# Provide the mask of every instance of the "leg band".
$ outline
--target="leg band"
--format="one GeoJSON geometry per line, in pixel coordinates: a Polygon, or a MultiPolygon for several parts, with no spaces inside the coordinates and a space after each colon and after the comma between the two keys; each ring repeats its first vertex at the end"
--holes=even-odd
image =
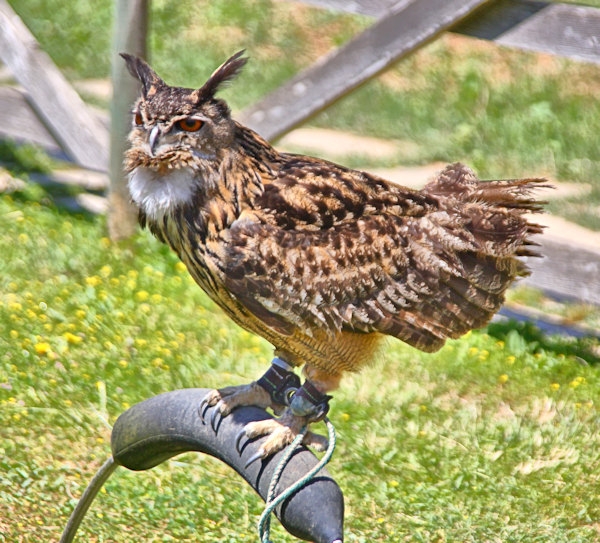
{"type": "Polygon", "coordinates": [[[270,395],[274,403],[289,406],[291,398],[301,385],[300,378],[292,371],[283,368],[277,364],[272,364],[265,374],[256,383],[267,391],[270,395]]]}
{"type": "Polygon", "coordinates": [[[329,400],[333,397],[319,391],[310,381],[306,380],[304,383],[293,396],[290,406],[293,413],[298,416],[309,417],[310,422],[320,421],[325,417],[329,410],[329,400]]]}

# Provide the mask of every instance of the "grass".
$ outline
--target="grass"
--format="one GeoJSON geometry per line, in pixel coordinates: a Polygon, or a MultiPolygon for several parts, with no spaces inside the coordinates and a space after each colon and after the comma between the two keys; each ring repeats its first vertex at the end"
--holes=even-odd
{"type": "MultiPolygon", "coordinates": [[[[232,325],[193,283],[172,254],[143,232],[125,245],[111,245],[100,218],[66,214],[52,204],[51,195],[27,192],[0,198],[0,328],[0,420],[0,541],[56,541],[79,495],[109,453],[110,427],[122,410],[157,393],[189,386],[209,387],[246,382],[262,374],[271,356],[269,345],[232,325]]],[[[421,541],[586,542],[600,539],[598,486],[600,461],[598,341],[544,338],[529,326],[498,324],[450,343],[436,355],[424,355],[391,340],[382,358],[358,376],[348,376],[333,402],[331,417],[338,430],[340,444],[329,468],[346,494],[346,541],[421,541]]],[[[87,541],[256,541],[255,525],[262,503],[230,469],[206,456],[187,454],[145,473],[119,471],[110,479],[85,520],[78,537],[87,541]]],[[[277,526],[273,541],[294,541],[277,526]]]]}

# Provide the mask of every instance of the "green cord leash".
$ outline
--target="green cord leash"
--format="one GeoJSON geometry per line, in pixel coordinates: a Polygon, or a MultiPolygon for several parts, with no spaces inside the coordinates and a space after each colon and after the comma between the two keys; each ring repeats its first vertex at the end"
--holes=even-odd
{"type": "Polygon", "coordinates": [[[267,496],[265,508],[258,522],[258,528],[260,543],[272,543],[269,538],[270,536],[270,525],[271,515],[276,507],[299,489],[312,480],[319,471],[328,463],[332,456],[335,449],[336,441],[336,436],[334,426],[327,417],[323,419],[328,429],[328,439],[329,443],[326,453],[317,465],[297,481],[286,489],[276,497],[274,497],[276,488],[282,473],[297,447],[302,443],[307,431],[307,426],[303,427],[292,443],[287,448],[276,469],[273,474],[267,496]]]}

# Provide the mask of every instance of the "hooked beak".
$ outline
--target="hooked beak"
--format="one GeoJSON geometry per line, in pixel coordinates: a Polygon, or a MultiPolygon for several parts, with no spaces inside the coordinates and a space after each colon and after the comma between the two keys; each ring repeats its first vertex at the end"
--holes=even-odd
{"type": "Polygon", "coordinates": [[[151,129],[148,141],[149,146],[150,150],[150,155],[154,157],[155,155],[155,151],[160,135],[160,131],[159,126],[155,126],[151,129]]]}

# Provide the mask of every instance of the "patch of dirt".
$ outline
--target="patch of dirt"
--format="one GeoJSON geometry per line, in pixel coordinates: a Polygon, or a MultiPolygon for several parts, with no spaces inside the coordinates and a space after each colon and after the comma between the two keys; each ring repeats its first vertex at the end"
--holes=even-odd
{"type": "Polygon", "coordinates": [[[307,153],[313,154],[317,156],[338,159],[345,156],[358,155],[379,160],[392,159],[397,156],[402,146],[397,142],[370,137],[366,137],[328,129],[314,128],[299,128],[284,136],[276,147],[282,150],[287,150],[291,151],[300,149],[307,153]]]}

